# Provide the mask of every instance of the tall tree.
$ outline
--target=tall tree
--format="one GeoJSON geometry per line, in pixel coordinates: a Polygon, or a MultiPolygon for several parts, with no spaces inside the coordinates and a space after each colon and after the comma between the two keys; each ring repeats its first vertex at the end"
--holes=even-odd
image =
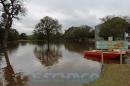
{"type": "Polygon", "coordinates": [[[26,40],[27,38],[27,37],[26,33],[21,33],[19,37],[21,39],[26,40]]]}
{"type": "Polygon", "coordinates": [[[99,35],[104,38],[106,39],[111,36],[116,40],[117,39],[124,39],[124,36],[125,32],[130,32],[130,25],[127,21],[126,19],[119,17],[105,17],[107,18],[103,18],[103,23],[101,25],[101,29],[99,35]]]}
{"type": "MultiPolygon", "coordinates": [[[[0,0],[0,14],[2,14],[1,17],[0,25],[2,25],[0,27],[4,29],[4,36],[2,42],[2,47],[6,50],[7,47],[8,35],[9,32],[12,26],[13,20],[15,19],[19,19],[19,15],[22,14],[22,16],[25,12],[25,8],[23,7],[22,0],[0,0]]],[[[7,51],[6,51],[5,51],[4,55],[5,53],[5,58],[8,59],[6,56],[7,51]]]]}
{"type": "Polygon", "coordinates": [[[2,17],[1,15],[2,19],[0,23],[2,24],[2,28],[4,28],[4,30],[5,30],[3,43],[5,48],[7,48],[8,35],[10,28],[11,30],[12,24],[14,19],[19,19],[19,15],[21,14],[24,15],[25,13],[25,8],[23,6],[23,0],[0,0],[0,2],[1,11],[2,17]]]}
{"type": "Polygon", "coordinates": [[[50,17],[47,16],[42,19],[40,21],[36,26],[34,32],[34,33],[41,34],[42,34],[42,35],[47,37],[48,49],[49,49],[50,36],[51,34],[55,34],[60,31],[62,26],[59,24],[58,20],[54,19],[50,17]]]}
{"type": "Polygon", "coordinates": [[[71,27],[67,30],[65,32],[65,36],[66,40],[71,41],[80,41],[78,42],[83,41],[84,41],[89,38],[90,32],[90,31],[92,28],[92,27],[85,25],[81,25],[83,26],[75,27],[71,27]]]}

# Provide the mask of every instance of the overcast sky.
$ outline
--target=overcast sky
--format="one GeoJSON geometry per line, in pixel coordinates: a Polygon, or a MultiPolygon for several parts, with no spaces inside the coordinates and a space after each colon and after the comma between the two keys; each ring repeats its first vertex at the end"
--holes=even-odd
{"type": "Polygon", "coordinates": [[[25,4],[24,4],[27,10],[26,16],[21,18],[21,20],[19,21],[15,21],[13,27],[15,28],[21,33],[23,32],[28,34],[28,35],[32,34],[32,32],[35,26],[39,21],[42,18],[46,16],[49,16],[58,19],[60,24],[62,24],[62,31],[63,31],[69,28],[67,27],[83,25],[88,25],[93,27],[101,22],[100,19],[101,18],[108,15],[130,16],[130,10],[129,12],[130,6],[130,0],[26,0],[25,4]]]}

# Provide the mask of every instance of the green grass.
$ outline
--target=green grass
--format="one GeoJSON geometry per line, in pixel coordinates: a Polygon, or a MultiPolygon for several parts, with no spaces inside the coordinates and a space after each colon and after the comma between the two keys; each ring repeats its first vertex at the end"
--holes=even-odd
{"type": "Polygon", "coordinates": [[[114,64],[112,65],[105,65],[103,73],[101,75],[100,79],[96,80],[95,82],[91,83],[88,85],[85,86],[130,86],[130,65],[122,65],[118,64],[114,64]]]}

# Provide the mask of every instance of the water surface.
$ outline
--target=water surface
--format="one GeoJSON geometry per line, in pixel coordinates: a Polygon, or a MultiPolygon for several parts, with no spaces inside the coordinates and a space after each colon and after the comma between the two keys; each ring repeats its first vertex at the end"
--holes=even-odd
{"type": "Polygon", "coordinates": [[[31,43],[22,42],[20,43],[13,43],[9,44],[9,49],[8,54],[9,62],[4,56],[2,57],[1,55],[0,64],[1,64],[0,67],[1,68],[0,73],[1,77],[0,82],[2,86],[5,86],[2,84],[6,84],[8,86],[14,85],[19,86],[66,86],[66,85],[69,86],[75,85],[76,86],[84,86],[89,83],[94,81],[99,78],[101,72],[102,66],[100,62],[87,59],[83,57],[83,51],[85,50],[89,50],[94,49],[94,44],[89,43],[87,44],[75,44],[77,43],[69,44],[51,44],[49,49],[48,50],[47,44],[31,43]]]}

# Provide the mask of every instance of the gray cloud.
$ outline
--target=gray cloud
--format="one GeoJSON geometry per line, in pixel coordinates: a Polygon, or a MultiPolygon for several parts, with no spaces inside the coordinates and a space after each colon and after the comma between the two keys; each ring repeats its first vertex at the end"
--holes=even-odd
{"type": "Polygon", "coordinates": [[[63,31],[69,27],[72,26],[76,26],[83,25],[88,24],[86,25],[94,26],[100,23],[101,22],[100,19],[101,18],[108,15],[112,15],[129,16],[130,14],[130,12],[128,11],[130,4],[130,0],[28,0],[25,2],[25,6],[27,9],[27,15],[24,17],[23,17],[21,21],[15,21],[14,26],[18,31],[22,32],[26,32],[27,34],[31,34],[37,22],[38,24],[39,20],[45,16],[49,16],[58,19],[59,21],[63,26],[63,31]]]}

